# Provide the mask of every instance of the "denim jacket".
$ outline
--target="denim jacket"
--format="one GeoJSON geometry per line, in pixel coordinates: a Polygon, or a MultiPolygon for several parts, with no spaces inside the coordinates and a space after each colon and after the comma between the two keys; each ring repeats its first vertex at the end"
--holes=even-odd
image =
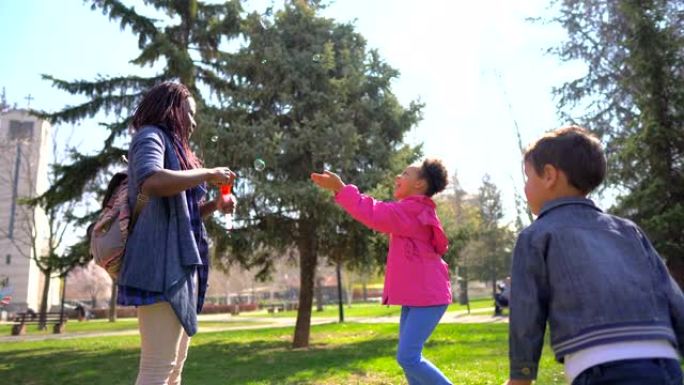
{"type": "MultiPolygon", "coordinates": [[[[197,293],[194,286],[193,277],[197,267],[202,264],[196,242],[193,234],[185,192],[169,197],[151,197],[140,213],[134,226],[127,240],[122,269],[119,276],[119,284],[148,291],[163,293],[170,304],[187,334],[191,336],[197,332],[197,293]]],[[[181,170],[180,164],[169,138],[159,127],[149,126],[140,129],[133,137],[129,150],[128,186],[129,206],[133,208],[137,194],[144,180],[157,171],[162,169],[181,170]]]]}
{"type": "Polygon", "coordinates": [[[546,323],[550,325],[551,343],[556,359],[561,363],[566,355],[589,347],[615,342],[645,340],[667,340],[680,349],[684,346],[684,296],[648,239],[635,224],[627,220],[603,213],[592,201],[584,198],[563,198],[546,203],[535,222],[521,233],[514,250],[511,281],[509,352],[510,364],[510,377],[514,379],[535,379],[543,345],[546,323]]]}

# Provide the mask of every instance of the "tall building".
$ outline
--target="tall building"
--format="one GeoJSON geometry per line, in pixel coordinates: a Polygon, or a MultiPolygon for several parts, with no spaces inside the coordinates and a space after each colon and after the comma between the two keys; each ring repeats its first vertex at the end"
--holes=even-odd
{"type": "MultiPolygon", "coordinates": [[[[31,208],[22,204],[22,199],[39,195],[48,188],[48,171],[50,152],[50,124],[29,114],[24,110],[10,110],[0,115],[0,285],[11,290],[11,302],[6,308],[11,311],[24,311],[27,307],[38,310],[45,281],[33,258],[36,254],[44,256],[48,249],[48,222],[44,211],[39,208],[31,208]]],[[[59,303],[60,285],[58,279],[52,279],[48,299],[48,308],[59,303]]]]}

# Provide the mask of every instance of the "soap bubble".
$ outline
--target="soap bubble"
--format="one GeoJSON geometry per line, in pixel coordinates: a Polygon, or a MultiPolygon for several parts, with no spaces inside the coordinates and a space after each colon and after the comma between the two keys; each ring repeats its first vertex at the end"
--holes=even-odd
{"type": "Polygon", "coordinates": [[[254,161],[254,168],[255,170],[260,172],[264,170],[266,166],[266,164],[262,159],[258,158],[254,161]]]}
{"type": "Polygon", "coordinates": [[[215,136],[212,136],[210,140],[211,140],[212,143],[217,143],[219,139],[218,135],[213,135],[215,136]]]}

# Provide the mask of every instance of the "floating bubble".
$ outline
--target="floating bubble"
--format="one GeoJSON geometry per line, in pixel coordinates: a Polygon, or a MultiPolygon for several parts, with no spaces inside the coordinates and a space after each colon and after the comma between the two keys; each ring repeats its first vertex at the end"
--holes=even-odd
{"type": "Polygon", "coordinates": [[[264,170],[266,166],[266,164],[262,159],[258,158],[254,161],[254,165],[253,165],[255,170],[260,172],[264,170]]]}
{"type": "Polygon", "coordinates": [[[263,59],[262,61],[261,59],[261,64],[267,64],[268,60],[267,62],[267,59],[263,59]]]}
{"type": "Polygon", "coordinates": [[[317,63],[321,62],[322,58],[323,57],[319,54],[314,54],[312,58],[313,62],[317,63]]]}
{"type": "Polygon", "coordinates": [[[213,135],[215,136],[212,136],[210,140],[211,140],[212,143],[217,143],[219,139],[218,135],[213,135]]]}

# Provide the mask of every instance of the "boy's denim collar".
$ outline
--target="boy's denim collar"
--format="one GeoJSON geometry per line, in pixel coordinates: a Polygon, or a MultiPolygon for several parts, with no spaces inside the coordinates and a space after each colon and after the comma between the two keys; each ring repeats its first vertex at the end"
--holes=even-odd
{"type": "Polygon", "coordinates": [[[550,211],[561,206],[570,205],[583,205],[588,206],[598,211],[603,211],[597,207],[593,201],[587,198],[583,197],[562,197],[545,203],[540,212],[537,218],[538,219],[550,211]]]}

